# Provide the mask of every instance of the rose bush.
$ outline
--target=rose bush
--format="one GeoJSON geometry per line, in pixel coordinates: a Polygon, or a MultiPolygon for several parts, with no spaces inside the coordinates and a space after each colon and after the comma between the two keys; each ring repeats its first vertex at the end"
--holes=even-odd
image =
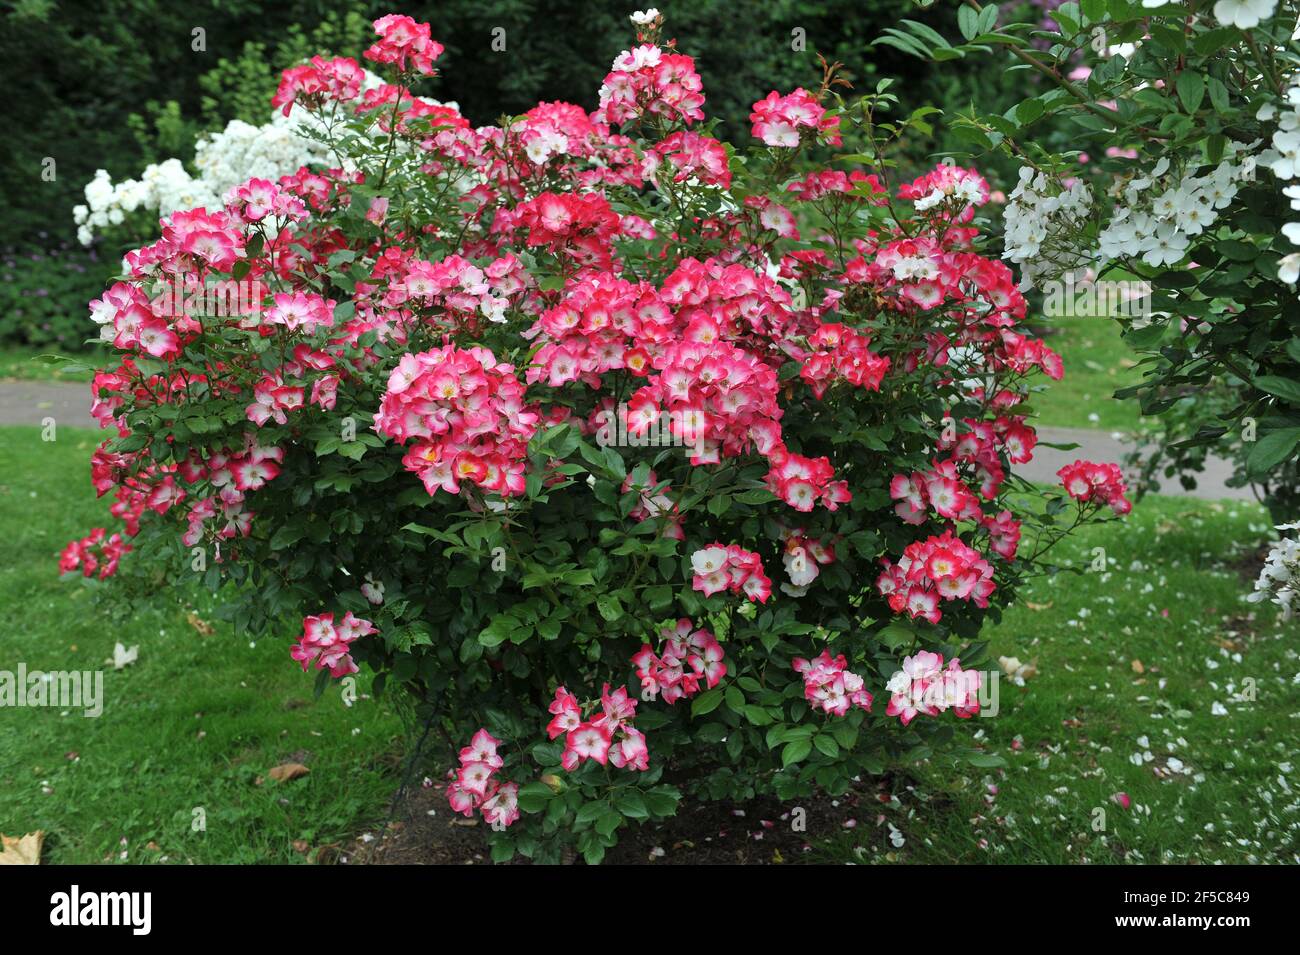
{"type": "Polygon", "coordinates": [[[907,124],[877,124],[880,95],[847,106],[833,92],[833,68],[816,88],[771,93],[753,105],[754,144],[742,150],[712,138],[693,59],[661,40],[658,16],[640,17],[636,44],[613,61],[594,113],[556,102],[484,128],[413,91],[442,51],[426,25],[397,15],[381,18],[365,58],[390,81],[365,91],[357,61],[318,58],[285,72],[274,105],[311,114],[334,165],[234,187],[221,207],[178,211],[161,220],[161,239],[126,256],[130,274],[91,306],[122,359],[94,381],[94,413],[114,434],[93,454],[92,479],[125,527],[68,545],[63,570],[102,577],[134,564],[224,590],[237,629],[286,635],[286,619],[303,621],[291,655],[323,685],[369,666],[381,690],[411,701],[417,723],[443,739],[450,805],[491,824],[494,858],[556,859],[566,845],[598,862],[627,823],[674,814],[681,796],[739,799],[845,791],[858,775],[939,753],[983,767],[997,760],[955,740],[952,722],[981,708],[980,631],[1074,525],[1129,507],[1115,469],[1082,461],[1062,471],[1063,488],[1043,493],[1011,473],[1035,453],[1029,396],[1035,375],[1061,376],[1060,357],[1017,329],[1027,310],[1010,268],[982,254],[976,216],[989,191],[978,172],[944,164],[910,182],[892,182],[891,165],[872,152],[817,163],[848,135],[902,134],[907,124]]]}

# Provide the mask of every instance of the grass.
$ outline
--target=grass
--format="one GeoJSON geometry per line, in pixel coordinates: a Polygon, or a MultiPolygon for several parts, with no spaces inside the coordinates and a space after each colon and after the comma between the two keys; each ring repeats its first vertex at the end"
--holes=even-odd
{"type": "Polygon", "coordinates": [[[60,363],[42,360],[42,356],[65,354],[74,361],[85,364],[96,364],[97,352],[89,351],[74,355],[60,352],[56,349],[6,344],[0,346],[0,379],[9,379],[78,382],[89,382],[92,378],[92,371],[70,370],[60,363]]]}
{"type": "Polygon", "coordinates": [[[1267,535],[1263,510],[1251,505],[1150,497],[1124,521],[1089,529],[1066,543],[1058,561],[1087,571],[1038,579],[999,625],[987,629],[992,653],[1035,662],[1038,672],[1021,687],[1002,679],[997,716],[972,721],[988,752],[1005,757],[1009,768],[973,775],[923,765],[908,785],[900,781],[876,823],[836,838],[828,855],[840,861],[1055,863],[1170,862],[1218,863],[1300,862],[1300,668],[1295,625],[1279,623],[1271,609],[1242,601],[1251,586],[1239,558],[1267,535]],[[1096,546],[1105,549],[1106,571],[1091,571],[1096,546]],[[890,842],[888,824],[903,833],[903,846],[890,842]],[[1111,798],[1122,791],[1132,799],[1127,810],[1111,798]]]}
{"type": "Polygon", "coordinates": [[[1128,432],[1142,430],[1155,424],[1153,419],[1141,417],[1136,400],[1114,400],[1115,390],[1139,383],[1142,378],[1135,355],[1121,339],[1118,325],[1113,319],[1102,317],[1075,317],[1055,320],[1045,338],[1048,345],[1064,357],[1065,373],[1061,382],[1043,380],[1042,391],[1034,397],[1033,404],[1038,414],[1035,424],[1040,426],[1080,428],[1128,432]]]}
{"type": "Polygon", "coordinates": [[[47,832],[44,860],[55,863],[90,863],[103,861],[302,862],[310,850],[344,839],[380,817],[396,784],[393,767],[399,752],[400,723],[386,707],[364,696],[349,709],[336,691],[313,700],[312,675],[303,674],[288,656],[289,633],[251,643],[238,640],[198,595],[173,590],[136,604],[125,619],[117,618],[93,581],[60,581],[55,558],[66,541],[105,524],[107,502],[96,502],[88,477],[88,458],[98,438],[91,432],[60,428],[58,442],[43,443],[36,428],[0,428],[0,605],[10,609],[12,622],[0,644],[0,669],[105,669],[103,714],[97,719],[53,708],[0,708],[0,832],[14,836],[38,829],[47,832]],[[121,670],[102,667],[117,642],[139,647],[138,662],[121,670]],[[286,761],[304,762],[311,774],[282,784],[267,779],[269,769],[286,761]],[[197,808],[205,815],[206,831],[193,828],[197,808]]]}

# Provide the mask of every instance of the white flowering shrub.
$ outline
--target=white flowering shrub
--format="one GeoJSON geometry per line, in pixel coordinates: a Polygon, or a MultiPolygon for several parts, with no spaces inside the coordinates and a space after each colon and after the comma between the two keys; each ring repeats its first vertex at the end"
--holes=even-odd
{"type": "MultiPolygon", "coordinates": [[[[1273,545],[1255,584],[1254,592],[1247,598],[1250,602],[1259,603],[1268,600],[1280,607],[1282,620],[1290,620],[1294,614],[1296,601],[1300,594],[1300,541],[1293,537],[1284,537],[1273,545]]],[[[1300,523],[1278,525],[1276,529],[1284,532],[1300,529],[1300,523]]]]}
{"type": "Polygon", "coordinates": [[[1154,0],[1086,0],[1060,5],[1050,13],[1060,32],[1040,30],[1036,23],[999,23],[999,8],[971,2],[957,10],[960,44],[917,26],[900,32],[914,51],[941,61],[1006,52],[1031,94],[1010,111],[994,115],[975,108],[958,120],[976,155],[1005,151],[1024,167],[1007,205],[1004,257],[1020,266],[1025,283],[1040,286],[1088,270],[1100,279],[1136,279],[1153,286],[1149,309],[1121,320],[1127,342],[1143,356],[1144,381],[1117,396],[1138,396],[1144,414],[1161,415],[1178,405],[1181,417],[1161,452],[1169,475],[1197,467],[1209,445],[1239,460],[1238,482],[1268,482],[1276,516],[1295,511],[1295,462],[1300,450],[1300,292],[1300,182],[1300,64],[1296,4],[1265,0],[1163,2],[1154,0]],[[1197,403],[1197,395],[1227,393],[1231,400],[1197,403]],[[1188,432],[1189,401],[1201,417],[1188,432]],[[1048,142],[1069,142],[1066,150],[1048,150],[1048,142]]]}
{"type": "MultiPolygon", "coordinates": [[[[331,166],[326,121],[301,110],[288,115],[277,109],[266,124],[255,125],[236,119],[219,132],[196,139],[191,170],[177,157],[147,166],[139,178],[113,182],[108,172],[100,169],[84,189],[85,202],[73,208],[80,243],[89,246],[102,232],[134,222],[130,238],[140,238],[157,225],[157,219],[181,211],[222,205],[226,193],[253,178],[274,181],[301,168],[331,166]]],[[[382,79],[370,71],[362,71],[360,89],[373,90],[382,85],[382,79]]],[[[444,105],[428,99],[429,105],[444,105]]]]}

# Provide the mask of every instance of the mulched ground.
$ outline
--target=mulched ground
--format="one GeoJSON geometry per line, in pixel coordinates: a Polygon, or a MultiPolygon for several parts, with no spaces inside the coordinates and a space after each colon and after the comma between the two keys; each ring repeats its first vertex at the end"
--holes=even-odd
{"type": "MultiPolygon", "coordinates": [[[[890,836],[880,804],[893,801],[888,779],[835,799],[823,796],[783,804],[773,798],[759,798],[742,808],[730,803],[683,802],[679,815],[662,823],[631,824],[620,831],[620,843],[606,855],[605,864],[757,865],[839,861],[820,849],[829,840],[878,843],[887,850],[890,836]],[[805,809],[806,831],[794,832],[795,809],[805,809]]],[[[385,828],[363,834],[337,851],[320,853],[316,861],[352,864],[491,864],[483,823],[451,813],[440,785],[424,789],[418,785],[410,791],[385,828]]]]}

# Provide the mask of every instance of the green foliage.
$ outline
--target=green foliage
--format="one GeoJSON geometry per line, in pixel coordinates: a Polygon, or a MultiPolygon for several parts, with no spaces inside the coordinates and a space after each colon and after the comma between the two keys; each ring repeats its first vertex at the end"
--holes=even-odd
{"type": "Polygon", "coordinates": [[[117,272],[118,262],[113,259],[106,260],[96,249],[87,250],[64,241],[48,251],[32,248],[0,251],[0,341],[63,351],[80,351],[88,337],[93,337],[98,330],[87,318],[86,303],[99,296],[109,278],[117,272]]]}

